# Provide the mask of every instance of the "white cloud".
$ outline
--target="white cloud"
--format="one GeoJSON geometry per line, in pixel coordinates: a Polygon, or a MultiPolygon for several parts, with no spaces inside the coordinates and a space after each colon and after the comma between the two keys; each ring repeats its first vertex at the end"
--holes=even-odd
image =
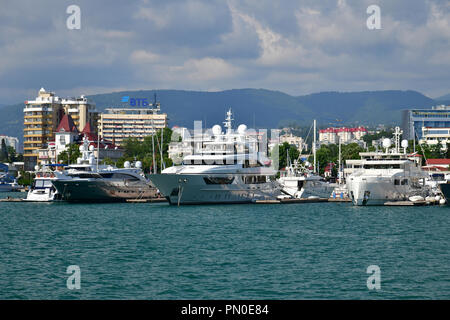
{"type": "Polygon", "coordinates": [[[139,64],[143,63],[144,64],[149,63],[153,63],[157,62],[160,58],[160,56],[150,51],[142,50],[136,50],[131,53],[130,57],[130,61],[134,64],[139,64]]]}
{"type": "Polygon", "coordinates": [[[226,79],[231,78],[238,75],[240,72],[239,68],[232,65],[224,60],[219,58],[206,57],[201,59],[190,59],[185,62],[182,66],[172,66],[168,68],[169,72],[168,77],[172,78],[177,77],[183,77],[183,78],[195,81],[208,81],[213,80],[226,79]]]}

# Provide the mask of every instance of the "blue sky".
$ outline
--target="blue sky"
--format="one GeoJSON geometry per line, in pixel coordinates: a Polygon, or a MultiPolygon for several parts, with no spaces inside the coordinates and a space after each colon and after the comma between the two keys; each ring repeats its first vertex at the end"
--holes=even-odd
{"type": "Polygon", "coordinates": [[[351,91],[392,89],[417,90],[433,98],[450,92],[450,0],[300,0],[296,1],[234,0],[108,1],[0,0],[0,104],[20,102],[34,97],[41,86],[62,96],[100,93],[131,89],[176,89],[214,91],[235,88],[264,88],[299,95],[323,91],[351,91]],[[68,30],[66,8],[74,3],[81,8],[81,30],[68,30]],[[369,30],[366,25],[368,5],[377,4],[381,10],[381,30],[369,30]]]}

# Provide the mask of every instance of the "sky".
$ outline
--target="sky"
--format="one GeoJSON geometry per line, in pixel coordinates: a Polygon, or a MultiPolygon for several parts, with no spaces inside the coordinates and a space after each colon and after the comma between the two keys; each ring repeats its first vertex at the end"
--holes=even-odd
{"type": "Polygon", "coordinates": [[[95,0],[0,0],[0,104],[18,103],[36,97],[38,90],[42,87],[63,97],[127,90],[154,89],[173,89],[215,91],[237,88],[262,88],[300,95],[324,91],[416,90],[433,98],[450,93],[450,0],[298,0],[294,1],[232,0],[99,1],[95,0]],[[369,5],[377,5],[380,9],[381,29],[368,29],[367,24],[369,5]],[[80,29],[69,29],[66,24],[71,15],[65,11],[71,4],[80,7],[80,29]]]}

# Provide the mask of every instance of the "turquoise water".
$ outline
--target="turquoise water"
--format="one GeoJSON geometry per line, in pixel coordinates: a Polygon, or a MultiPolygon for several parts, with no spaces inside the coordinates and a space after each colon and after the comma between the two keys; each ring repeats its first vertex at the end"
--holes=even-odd
{"type": "Polygon", "coordinates": [[[450,207],[356,207],[346,203],[324,203],[273,205],[228,205],[175,207],[164,204],[75,204],[53,203],[0,203],[0,298],[5,299],[380,299],[450,299],[450,207]],[[368,291],[366,270],[369,265],[379,265],[381,272],[381,290],[368,291]],[[69,290],[66,286],[68,265],[78,265],[81,270],[81,290],[69,290]]]}

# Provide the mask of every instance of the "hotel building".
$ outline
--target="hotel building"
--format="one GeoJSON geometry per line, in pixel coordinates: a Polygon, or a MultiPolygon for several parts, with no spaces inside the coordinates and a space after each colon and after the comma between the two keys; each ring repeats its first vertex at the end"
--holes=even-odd
{"type": "Polygon", "coordinates": [[[442,150],[447,150],[447,144],[450,143],[450,129],[449,127],[445,128],[436,128],[422,127],[422,131],[421,138],[418,143],[422,144],[435,145],[440,144],[442,150]]]}
{"type": "Polygon", "coordinates": [[[167,113],[159,113],[160,109],[159,103],[157,103],[148,108],[107,108],[105,113],[101,113],[99,121],[99,134],[103,139],[111,141],[117,145],[121,145],[126,138],[136,138],[140,141],[144,141],[144,137],[151,135],[161,129],[167,127],[168,123],[167,113]]]}
{"type": "Polygon", "coordinates": [[[95,125],[96,118],[95,105],[88,103],[84,95],[77,99],[61,99],[52,92],[48,92],[41,87],[35,100],[31,100],[25,101],[25,106],[23,110],[24,114],[24,166],[25,170],[34,170],[34,166],[40,163],[39,154],[39,149],[47,149],[49,141],[53,141],[55,132],[65,112],[76,116],[76,123],[84,126],[88,121],[95,125]]]}
{"type": "Polygon", "coordinates": [[[420,109],[402,110],[402,121],[403,139],[413,140],[414,134],[418,140],[423,139],[423,132],[422,128],[450,128],[450,106],[441,105],[435,106],[430,109],[420,109]]]}

